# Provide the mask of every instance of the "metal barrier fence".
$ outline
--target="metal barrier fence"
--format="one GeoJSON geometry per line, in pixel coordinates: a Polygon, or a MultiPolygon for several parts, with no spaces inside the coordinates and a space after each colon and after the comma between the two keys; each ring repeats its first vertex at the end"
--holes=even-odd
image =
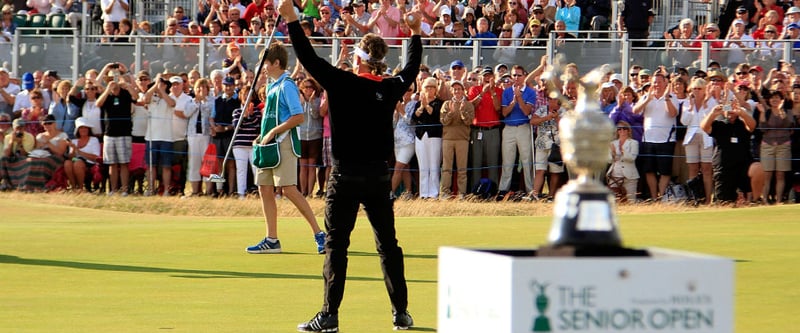
{"type": "MultiPolygon", "coordinates": [[[[649,43],[663,43],[664,39],[631,40],[623,33],[621,38],[616,38],[617,32],[612,31],[607,38],[581,38],[557,40],[552,33],[546,47],[498,47],[480,46],[478,42],[471,46],[425,46],[423,63],[432,68],[446,68],[452,60],[459,59],[470,67],[493,65],[500,63],[521,65],[529,69],[536,68],[543,54],[552,59],[558,54],[566,62],[575,62],[583,73],[606,63],[627,78],[627,70],[633,63],[652,69],[662,65],[669,68],[680,67],[705,70],[711,59],[719,62],[724,67],[732,67],[743,60],[770,69],[780,60],[794,64],[798,52],[793,47],[793,42],[784,42],[780,49],[745,48],[711,48],[712,40],[699,41],[701,48],[673,49],[665,47],[632,47],[633,41],[645,41],[649,43]]],[[[129,43],[103,43],[100,35],[79,35],[76,29],[39,29],[39,34],[24,33],[29,28],[18,28],[11,44],[0,44],[0,60],[10,64],[10,71],[17,76],[23,72],[47,69],[56,70],[65,78],[75,79],[90,69],[99,69],[108,62],[122,62],[133,70],[146,69],[152,72],[186,72],[195,68],[205,77],[214,69],[221,68],[225,53],[224,45],[210,43],[211,37],[199,37],[200,43],[176,43],[162,42],[163,36],[131,35],[129,43]]],[[[386,59],[391,69],[404,65],[408,39],[403,39],[400,44],[391,46],[386,59]]],[[[318,55],[332,62],[336,62],[343,40],[326,38],[331,43],[315,45],[318,55]]],[[[260,49],[256,45],[256,40],[252,39],[240,45],[245,63],[255,66],[260,49]]],[[[290,66],[295,63],[290,44],[290,66]]],[[[593,31],[581,31],[587,34],[593,31]]]]}

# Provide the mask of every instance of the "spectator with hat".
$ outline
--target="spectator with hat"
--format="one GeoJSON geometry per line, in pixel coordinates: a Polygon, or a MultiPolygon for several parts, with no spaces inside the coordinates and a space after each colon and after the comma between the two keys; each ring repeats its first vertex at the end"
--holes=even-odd
{"type": "MultiPolygon", "coordinates": [[[[348,35],[352,35],[355,37],[361,37],[370,32],[369,23],[371,16],[366,10],[365,4],[361,1],[354,1],[351,3],[352,9],[352,13],[345,10],[342,11],[341,16],[350,29],[348,35]]],[[[429,3],[432,8],[432,3],[429,3]]]]}
{"type": "Polygon", "coordinates": [[[791,7],[786,11],[784,19],[782,23],[783,26],[787,26],[790,24],[795,23],[800,24],[800,7],[792,6],[794,7],[791,7]]]}
{"type": "MultiPolygon", "coordinates": [[[[796,23],[791,23],[786,26],[785,32],[781,38],[788,41],[790,43],[792,43],[792,49],[800,49],[800,24],[796,23]]],[[[796,6],[792,8],[797,8],[796,6]]]]}
{"type": "Polygon", "coordinates": [[[613,82],[609,81],[602,84],[600,88],[600,99],[601,111],[607,115],[609,115],[617,106],[618,100],[617,102],[618,91],[616,86],[613,82]]]}
{"type": "Polygon", "coordinates": [[[68,182],[69,188],[73,191],[78,193],[83,191],[84,186],[87,175],[91,175],[90,170],[97,162],[101,153],[101,146],[99,141],[91,132],[91,128],[85,118],[80,117],[75,120],[74,138],[68,143],[69,149],[66,160],[64,162],[64,169],[68,182]]]}
{"type": "Polygon", "coordinates": [[[21,78],[21,90],[16,94],[12,110],[14,114],[14,118],[18,118],[22,109],[27,108],[31,106],[29,95],[34,89],[36,86],[33,74],[29,72],[25,72],[21,78]]]}
{"type": "Polygon", "coordinates": [[[609,82],[613,83],[618,93],[621,92],[624,86],[624,77],[619,73],[615,73],[610,76],[609,81],[609,82]]]}
{"type": "Polygon", "coordinates": [[[726,36],[723,47],[728,49],[728,67],[736,67],[738,64],[747,62],[746,59],[746,55],[750,53],[750,49],[755,48],[755,42],[753,37],[749,35],[746,29],[745,21],[736,18],[732,23],[726,36]]]}
{"type": "Polygon", "coordinates": [[[694,39],[696,40],[692,43],[692,47],[698,50],[702,48],[705,40],[709,41],[708,46],[710,49],[710,58],[719,58],[720,54],[720,49],[723,49],[724,43],[720,39],[721,32],[719,26],[715,23],[708,23],[699,27],[698,36],[694,39]]]}
{"type": "Polygon", "coordinates": [[[530,11],[531,13],[531,20],[535,19],[539,21],[542,27],[542,31],[545,33],[549,33],[554,23],[553,17],[555,16],[555,7],[547,7],[553,9],[552,15],[547,15],[542,5],[537,4],[532,6],[530,11]]]}
{"type": "Polygon", "coordinates": [[[12,180],[11,174],[24,163],[29,153],[34,150],[36,142],[35,137],[24,129],[25,125],[23,119],[13,119],[11,131],[4,138],[2,155],[0,159],[0,183],[0,190],[16,189],[19,185],[18,179],[12,180]]]}
{"type": "Polygon", "coordinates": [[[637,93],[641,91],[643,87],[646,83],[650,82],[651,70],[642,68],[637,71],[631,71],[631,80],[630,85],[637,93]],[[635,72],[636,76],[633,75],[635,72]]]}
{"type": "MultiPolygon", "coordinates": [[[[477,19],[476,11],[472,6],[468,6],[464,8],[464,12],[461,18],[461,21],[463,24],[466,32],[469,33],[470,29],[476,29],[477,19]]],[[[477,1],[471,0],[470,3],[475,2],[477,6],[477,1]]]]}
{"type": "Polygon", "coordinates": [[[547,35],[541,23],[538,19],[532,18],[534,19],[529,20],[526,28],[524,31],[522,45],[525,46],[546,46],[547,40],[547,35]]]}
{"type": "Polygon", "coordinates": [[[765,179],[763,190],[763,204],[783,202],[783,196],[786,183],[786,173],[791,171],[791,162],[792,158],[791,149],[791,143],[792,128],[795,123],[793,115],[784,108],[784,95],[782,91],[772,90],[768,98],[767,110],[759,115],[758,127],[763,134],[760,150],[760,160],[763,167],[765,179]],[[775,188],[773,200],[769,200],[771,183],[773,175],[775,176],[775,188]]]}
{"type": "Polygon", "coordinates": [[[467,97],[475,108],[475,116],[471,126],[470,141],[471,157],[471,167],[470,188],[475,186],[481,178],[481,174],[485,170],[490,180],[497,185],[499,178],[500,146],[501,148],[500,133],[502,126],[500,115],[503,91],[495,83],[495,76],[491,67],[484,67],[481,72],[480,83],[470,88],[467,97]]]}
{"type": "Polygon", "coordinates": [[[144,192],[145,196],[153,195],[158,193],[156,185],[156,176],[161,170],[161,178],[160,185],[168,194],[172,178],[173,144],[174,140],[172,120],[175,106],[175,101],[169,93],[171,83],[159,73],[155,78],[154,82],[138,101],[147,106],[149,120],[145,137],[146,143],[146,152],[145,159],[148,165],[146,178],[150,187],[144,192]]]}
{"type": "Polygon", "coordinates": [[[233,137],[233,112],[237,109],[241,107],[241,102],[235,88],[236,83],[233,77],[228,76],[223,79],[223,91],[217,95],[211,114],[210,125],[212,129],[212,143],[216,145],[217,154],[221,172],[225,172],[225,178],[228,182],[228,193],[235,193],[235,186],[236,168],[234,160],[226,160],[224,165],[222,160],[225,155],[233,137]]]}

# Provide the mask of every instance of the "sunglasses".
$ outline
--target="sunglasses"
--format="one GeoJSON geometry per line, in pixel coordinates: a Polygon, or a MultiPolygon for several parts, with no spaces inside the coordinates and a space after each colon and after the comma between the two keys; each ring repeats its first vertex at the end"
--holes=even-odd
{"type": "Polygon", "coordinates": [[[634,73],[630,73],[631,78],[632,77],[634,77],[638,76],[638,72],[634,73]]]}
{"type": "Polygon", "coordinates": [[[766,30],[765,33],[776,33],[776,31],[768,30],[766,30]]]}
{"type": "Polygon", "coordinates": [[[43,99],[43,97],[41,96],[32,96],[29,98],[34,99],[43,99]]]}
{"type": "Polygon", "coordinates": [[[736,72],[736,75],[749,75],[749,73],[747,72],[736,72]]]}
{"type": "Polygon", "coordinates": [[[620,127],[615,130],[619,131],[624,130],[628,130],[628,128],[620,127]]]}
{"type": "Polygon", "coordinates": [[[718,78],[713,78],[709,80],[712,82],[722,82],[722,79],[718,78]]]}
{"type": "Polygon", "coordinates": [[[500,31],[505,32],[510,32],[513,30],[509,29],[503,29],[500,31]]]}

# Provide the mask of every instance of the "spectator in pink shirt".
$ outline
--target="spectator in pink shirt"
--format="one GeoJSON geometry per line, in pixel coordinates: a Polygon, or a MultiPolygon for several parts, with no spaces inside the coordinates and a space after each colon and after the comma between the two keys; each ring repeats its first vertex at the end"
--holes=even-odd
{"type": "Polygon", "coordinates": [[[401,11],[396,7],[392,6],[392,0],[380,0],[380,6],[378,10],[373,11],[368,24],[368,28],[375,31],[386,40],[388,45],[400,45],[400,40],[396,39],[400,34],[401,11]]]}

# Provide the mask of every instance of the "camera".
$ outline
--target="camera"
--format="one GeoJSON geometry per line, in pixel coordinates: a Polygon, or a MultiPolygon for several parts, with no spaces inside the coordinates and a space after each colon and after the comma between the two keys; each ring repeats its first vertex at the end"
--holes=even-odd
{"type": "Polygon", "coordinates": [[[119,64],[118,63],[114,63],[110,65],[109,68],[112,69],[117,69],[119,68],[119,64]]]}
{"type": "Polygon", "coordinates": [[[159,81],[162,83],[167,84],[170,82],[166,79],[162,78],[161,77],[159,81]]]}
{"type": "Polygon", "coordinates": [[[723,105],[723,111],[726,112],[730,112],[732,110],[732,106],[730,104],[727,104],[723,105]]]}
{"type": "Polygon", "coordinates": [[[21,132],[17,132],[15,136],[18,138],[22,138],[24,134],[21,132]]]}

